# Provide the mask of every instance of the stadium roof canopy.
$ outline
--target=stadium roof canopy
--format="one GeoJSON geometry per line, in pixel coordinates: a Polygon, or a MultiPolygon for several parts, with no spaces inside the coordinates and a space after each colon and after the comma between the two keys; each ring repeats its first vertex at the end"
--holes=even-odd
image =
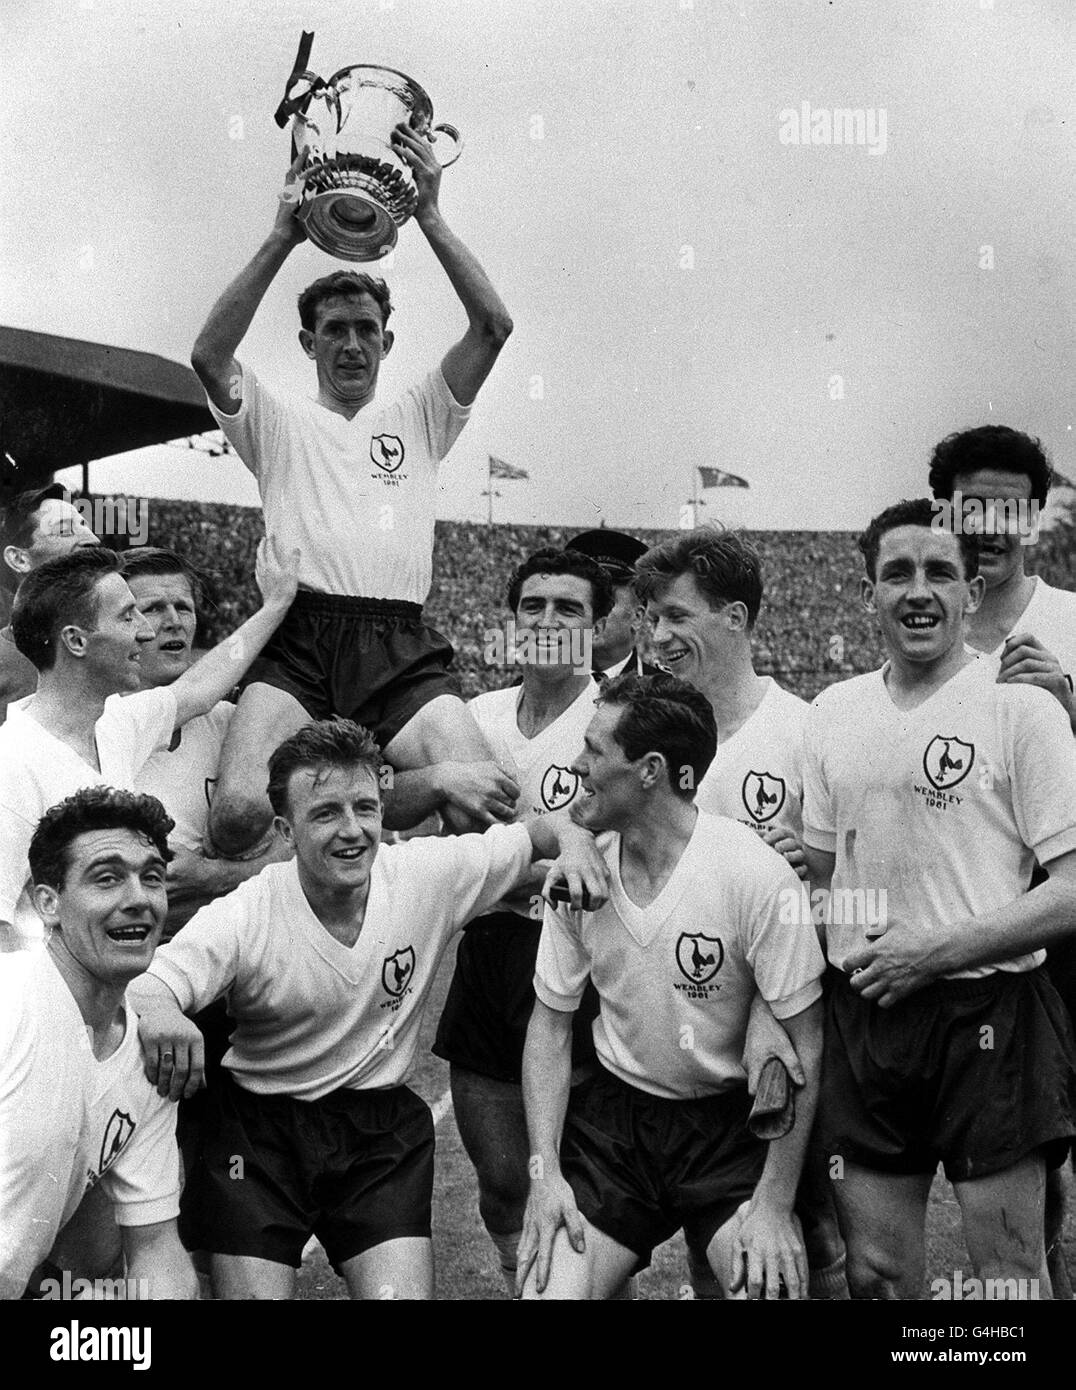
{"type": "Polygon", "coordinates": [[[0,326],[0,477],[5,492],[45,482],[59,469],[216,428],[197,378],[189,367],[150,353],[0,326]]]}

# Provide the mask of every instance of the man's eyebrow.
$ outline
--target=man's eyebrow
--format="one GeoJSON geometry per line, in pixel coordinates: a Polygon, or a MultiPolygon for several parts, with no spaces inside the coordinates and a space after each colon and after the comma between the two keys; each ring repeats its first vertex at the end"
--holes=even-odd
{"type": "MultiPolygon", "coordinates": [[[[103,852],[90,860],[84,867],[84,872],[90,872],[101,867],[114,867],[127,868],[131,862],[123,854],[116,852],[103,852]]],[[[139,870],[151,865],[164,865],[164,860],[156,850],[147,853],[137,866],[139,870]]]]}

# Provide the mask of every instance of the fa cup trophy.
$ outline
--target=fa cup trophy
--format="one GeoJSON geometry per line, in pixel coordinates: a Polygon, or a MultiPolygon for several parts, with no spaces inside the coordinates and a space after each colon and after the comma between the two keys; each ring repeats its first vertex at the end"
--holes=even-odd
{"type": "Polygon", "coordinates": [[[432,102],[422,87],[409,76],[382,66],[360,64],[342,68],[326,81],[306,69],[314,34],[305,33],[276,120],[282,129],[291,117],[294,153],[303,155],[297,188],[300,218],[311,241],[332,256],[351,261],[374,261],[388,254],[396,245],[399,229],[413,213],[418,194],[410,169],[390,145],[393,128],[401,121],[432,142],[442,133],[451,139],[455,148],[451,158],[440,161],[444,168],[455,162],[463,146],[458,130],[447,124],[434,125],[432,102]],[[292,92],[301,83],[306,87],[293,97],[292,92]]]}

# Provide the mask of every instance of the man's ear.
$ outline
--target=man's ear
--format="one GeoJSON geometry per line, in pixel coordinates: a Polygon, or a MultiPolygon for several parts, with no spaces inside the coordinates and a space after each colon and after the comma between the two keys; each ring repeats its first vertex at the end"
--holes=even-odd
{"type": "Polygon", "coordinates": [[[668,776],[668,765],[665,756],[658,752],[652,752],[644,755],[640,762],[641,784],[645,789],[650,789],[660,784],[661,780],[668,776]]]}
{"type": "Polygon", "coordinates": [[[968,600],[965,612],[974,614],[980,607],[986,592],[985,579],[981,574],[977,574],[968,584],[968,600]]]}
{"type": "Polygon", "coordinates": [[[33,901],[38,913],[48,926],[55,927],[59,925],[59,896],[57,890],[51,886],[40,884],[34,886],[32,892],[33,901]]]}
{"type": "Polygon", "coordinates": [[[875,583],[866,577],[860,579],[860,596],[863,606],[869,614],[875,615],[877,611],[874,600],[875,588],[875,583]]]}
{"type": "Polygon", "coordinates": [[[312,360],[315,359],[314,343],[315,339],[313,332],[305,328],[301,328],[298,335],[299,341],[306,356],[312,360]]]}
{"type": "Polygon", "coordinates": [[[86,656],[88,634],[84,629],[76,624],[69,624],[61,629],[58,639],[59,643],[73,656],[80,659],[86,656]]]}
{"type": "Polygon", "coordinates": [[[383,357],[388,355],[395,341],[394,334],[391,330],[384,330],[382,337],[382,355],[383,357]]]}
{"type": "Polygon", "coordinates": [[[3,559],[8,568],[15,573],[22,575],[29,573],[32,567],[28,551],[24,548],[13,545],[9,545],[3,549],[3,559]]]}
{"type": "Polygon", "coordinates": [[[731,603],[726,610],[726,614],[729,630],[734,631],[746,631],[748,624],[748,613],[746,605],[738,600],[731,603]]]}
{"type": "Polygon", "coordinates": [[[283,816],[274,816],[273,823],[273,827],[278,834],[282,837],[287,845],[294,848],[294,840],[291,825],[283,816]]]}

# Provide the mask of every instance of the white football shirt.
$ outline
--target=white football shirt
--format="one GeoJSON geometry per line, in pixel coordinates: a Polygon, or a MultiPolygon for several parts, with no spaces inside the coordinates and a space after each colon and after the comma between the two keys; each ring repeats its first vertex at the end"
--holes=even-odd
{"type": "MultiPolygon", "coordinates": [[[[871,936],[897,921],[929,936],[932,923],[944,925],[984,915],[1015,901],[1027,891],[1034,859],[1045,865],[1076,847],[1076,746],[1060,703],[1038,687],[995,683],[999,665],[995,657],[975,657],[930,698],[910,711],[895,707],[884,681],[886,668],[830,686],[811,705],[805,732],[804,834],[807,845],[835,854],[834,901],[848,904],[842,920],[827,927],[827,955],[838,968],[866,941],[865,923],[851,894],[858,892],[871,936]]],[[[974,978],[996,970],[1025,971],[1041,963],[1046,952],[1037,951],[956,974],[974,978]]]]}
{"type": "Polygon", "coordinates": [[[155,796],[164,806],[176,824],[169,838],[172,845],[195,851],[202,849],[213,789],[218,771],[221,753],[235,708],[230,702],[222,701],[206,714],[192,719],[179,730],[179,741],[175,748],[161,748],[151,756],[136,778],[134,790],[155,796]]]}
{"type": "Polygon", "coordinates": [[[738,820],[758,831],[780,829],[792,833],[798,840],[802,838],[802,787],[803,729],[809,705],[768,678],[768,687],[759,705],[745,723],[729,739],[719,745],[714,760],[699,785],[695,801],[700,810],[738,820]]]}
{"type": "Polygon", "coordinates": [[[600,997],[600,1011],[593,1025],[594,1044],[601,1064],[626,1083],[660,1097],[682,1100],[716,1093],[746,1082],[741,1060],[751,1004],[757,987],[779,1020],[797,1015],[820,997],[824,962],[809,912],[801,911],[802,885],[786,861],[744,825],[700,812],[690,841],[664,888],[648,907],[639,907],[627,896],[620,875],[620,835],[611,833],[598,840],[612,877],[608,902],[595,913],[573,913],[568,906],[546,907],[534,981],[536,996],[552,1009],[575,1011],[590,977],[600,997]]]}
{"type": "MultiPolygon", "coordinates": [[[[1076,593],[1050,586],[1035,575],[1035,587],[1030,601],[1009,635],[1028,632],[1034,636],[1057,658],[1071,685],[1076,690],[1076,593]]],[[[990,654],[1000,658],[1004,647],[1003,642],[990,654]]]]}
{"type": "Polygon", "coordinates": [[[318,592],[424,603],[431,585],[438,467],[469,418],[470,408],[455,402],[439,366],[391,404],[372,401],[349,420],[311,399],[278,392],[262,385],[249,367],[243,367],[242,400],[238,412],[228,415],[208,404],[226,437],[258,481],[267,531],[287,553],[298,546],[302,554],[299,585],[318,592]]]}
{"type": "Polygon", "coordinates": [[[47,1256],[62,1226],[71,1218],[88,1187],[100,1181],[111,1199],[119,1225],[145,1225],[176,1218],[180,1188],[175,1105],[159,1096],[144,1076],[135,1015],[127,1005],[124,1040],[108,1059],[97,1061],[78,1006],[46,950],[0,956],[0,1297],[18,1297],[35,1267],[47,1256]]]}
{"type": "Polygon", "coordinates": [[[503,896],[526,873],[532,853],[529,835],[523,826],[495,826],[484,832],[443,839],[426,837],[381,847],[374,861],[364,922],[357,942],[349,949],[329,934],[310,908],[299,882],[296,860],[270,865],[231,893],[200,909],[177,936],[156,951],[149,972],[170,987],[184,1012],[196,1012],[224,993],[236,1025],[224,1062],[240,1085],[251,1092],[317,1099],[339,1088],[382,1089],[406,1083],[414,1061],[424,1008],[446,945],[456,931],[503,896]]]}
{"type": "Polygon", "coordinates": [[[176,701],[171,689],[164,687],[124,697],[110,696],[94,729],[100,770],[91,767],[70,746],[44,729],[28,710],[32,695],[12,704],[0,729],[0,924],[13,924],[13,931],[0,925],[1,949],[10,950],[41,943],[45,929],[30,897],[28,850],[37,823],[46,810],[83,788],[99,785],[131,791],[143,766],[155,751],[170,744],[176,721],[176,701]]]}
{"type": "MultiPolygon", "coordinates": [[[[595,702],[601,691],[592,678],[572,704],[534,738],[527,738],[519,729],[517,717],[524,688],[515,686],[478,695],[467,704],[499,763],[517,771],[521,794],[516,809],[519,816],[542,815],[568,807],[577,798],[582,782],[570,766],[582,750],[585,731],[595,712],[595,702]]],[[[531,894],[524,892],[495,905],[492,911],[504,910],[530,916],[531,894]]],[[[536,865],[533,876],[538,889],[543,874],[536,865]]]]}

